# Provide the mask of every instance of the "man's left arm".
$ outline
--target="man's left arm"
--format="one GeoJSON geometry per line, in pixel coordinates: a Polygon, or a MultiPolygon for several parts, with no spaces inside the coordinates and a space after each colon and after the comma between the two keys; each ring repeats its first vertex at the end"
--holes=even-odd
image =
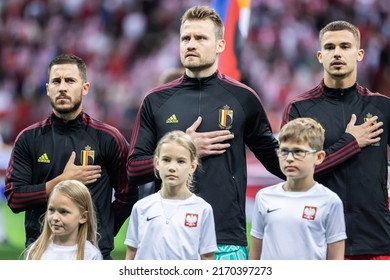
{"type": "Polygon", "coordinates": [[[259,161],[263,164],[266,169],[274,175],[285,180],[285,176],[282,172],[279,165],[279,160],[277,156],[276,149],[279,148],[279,141],[274,137],[268,118],[260,100],[253,100],[246,105],[247,121],[245,128],[245,143],[254,154],[259,161]]]}
{"type": "Polygon", "coordinates": [[[111,183],[115,191],[114,196],[114,200],[112,204],[115,222],[114,225],[114,236],[118,233],[121,227],[130,215],[133,206],[138,199],[138,188],[129,184],[126,167],[129,145],[123,135],[118,132],[110,144],[107,153],[108,162],[106,164],[109,174],[111,183]]]}

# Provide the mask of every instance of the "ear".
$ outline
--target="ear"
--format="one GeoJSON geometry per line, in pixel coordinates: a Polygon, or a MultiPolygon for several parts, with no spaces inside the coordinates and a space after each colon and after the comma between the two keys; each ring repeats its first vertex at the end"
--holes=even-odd
{"type": "Polygon", "coordinates": [[[157,171],[159,171],[159,161],[158,157],[155,157],[154,160],[154,164],[157,171]]]}
{"type": "Polygon", "coordinates": [[[315,165],[317,165],[321,164],[324,160],[326,155],[325,151],[321,150],[322,151],[318,151],[316,154],[316,158],[315,165]]]}
{"type": "Polygon", "coordinates": [[[89,90],[90,84],[89,82],[85,82],[84,84],[83,82],[83,90],[82,94],[83,96],[87,95],[89,90]]]}
{"type": "Polygon", "coordinates": [[[317,58],[320,64],[321,63],[322,65],[322,55],[321,51],[317,51],[317,58]]]}
{"type": "Polygon", "coordinates": [[[220,39],[220,41],[219,39],[217,43],[216,52],[217,54],[221,54],[224,50],[226,45],[226,41],[224,39],[220,39]]]}
{"type": "Polygon", "coordinates": [[[192,173],[194,173],[198,165],[196,161],[192,161],[191,168],[192,173]]]}
{"type": "Polygon", "coordinates": [[[48,97],[49,95],[49,85],[50,84],[46,83],[46,93],[48,97]]]}
{"type": "Polygon", "coordinates": [[[84,211],[81,217],[80,216],[79,224],[85,224],[83,223],[87,222],[88,218],[88,211],[84,211]]]}
{"type": "Polygon", "coordinates": [[[358,62],[362,61],[365,53],[363,49],[359,49],[358,52],[357,57],[357,61],[360,61],[358,62]]]}

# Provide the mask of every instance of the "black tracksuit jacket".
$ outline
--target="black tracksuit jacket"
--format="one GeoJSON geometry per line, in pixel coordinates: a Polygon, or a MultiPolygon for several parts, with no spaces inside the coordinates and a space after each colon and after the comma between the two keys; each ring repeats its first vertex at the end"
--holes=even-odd
{"type": "Polygon", "coordinates": [[[345,255],[349,256],[358,255],[390,255],[390,213],[388,207],[387,178],[388,174],[388,166],[387,149],[390,142],[390,98],[376,93],[371,93],[368,89],[356,84],[352,87],[347,89],[332,89],[326,88],[323,82],[315,88],[295,98],[287,107],[284,114],[282,125],[290,120],[300,117],[311,117],[318,121],[325,129],[325,140],[324,147],[327,155],[325,160],[316,170],[316,179],[339,195],[343,202],[345,215],[347,235],[345,255]],[[378,122],[382,120],[384,132],[380,135],[381,139],[379,144],[370,146],[360,149],[354,137],[344,131],[353,113],[357,116],[356,126],[362,123],[371,116],[378,116],[378,122]]]}
{"type": "Polygon", "coordinates": [[[146,96],[140,108],[133,130],[128,163],[128,174],[131,185],[140,185],[155,179],[153,173],[153,154],[159,139],[166,133],[173,130],[180,130],[184,131],[194,123],[198,116],[202,116],[202,123],[196,132],[206,132],[224,129],[230,130],[235,136],[230,142],[231,146],[224,154],[202,158],[200,167],[195,175],[195,185],[194,192],[211,204],[214,214],[216,226],[217,244],[247,246],[245,205],[247,181],[246,160],[246,145],[270,172],[282,177],[275,149],[278,148],[278,141],[274,138],[265,112],[257,94],[250,88],[216,71],[211,77],[198,79],[184,76],[174,81],[151,90],[146,96]]]}
{"type": "Polygon", "coordinates": [[[18,135],[14,145],[6,175],[6,181],[5,194],[10,208],[16,213],[25,211],[26,246],[30,245],[40,235],[42,219],[47,207],[47,198],[45,183],[61,174],[73,150],[76,154],[75,165],[81,165],[82,152],[88,150],[89,156],[85,157],[89,164],[100,165],[102,169],[101,176],[96,182],[87,186],[91,193],[95,208],[98,222],[99,246],[104,258],[110,258],[110,253],[114,247],[114,236],[130,214],[133,205],[137,199],[137,189],[129,188],[126,172],[126,163],[128,151],[128,143],[116,128],[93,119],[83,111],[77,118],[71,121],[64,121],[58,118],[53,114],[48,118],[25,129],[18,135]]]}

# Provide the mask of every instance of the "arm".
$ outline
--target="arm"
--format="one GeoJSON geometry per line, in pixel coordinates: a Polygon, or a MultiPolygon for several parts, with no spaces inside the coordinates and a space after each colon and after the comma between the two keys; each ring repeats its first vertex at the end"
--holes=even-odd
{"type": "MultiPolygon", "coordinates": [[[[9,207],[16,213],[30,209],[38,205],[43,205],[47,203],[47,197],[53,187],[61,181],[67,179],[75,179],[87,184],[95,182],[100,176],[100,166],[95,165],[87,166],[78,166],[74,164],[75,158],[75,153],[73,152],[65,166],[61,174],[50,180],[48,179],[51,175],[49,171],[42,171],[37,165],[34,153],[36,141],[27,130],[21,133],[17,138],[14,145],[6,175],[6,180],[5,194],[7,198],[9,207]]],[[[54,163],[59,166],[62,163],[54,163]]]]}
{"type": "Polygon", "coordinates": [[[127,161],[127,174],[130,184],[134,186],[138,186],[153,181],[155,178],[154,174],[153,157],[154,151],[157,145],[157,135],[152,118],[152,113],[147,109],[149,106],[145,99],[139,110],[132,133],[127,161]]]}
{"type": "Polygon", "coordinates": [[[246,145],[247,145],[259,161],[263,164],[266,169],[274,175],[285,180],[285,176],[280,169],[279,162],[276,151],[279,146],[279,142],[273,135],[268,118],[260,101],[255,97],[248,100],[243,106],[247,115],[247,121],[245,125],[244,136],[246,145]]]}
{"type": "MultiPolygon", "coordinates": [[[[375,124],[377,117],[372,117],[366,122],[360,125],[356,125],[356,117],[353,113],[349,122],[346,127],[345,133],[340,137],[338,141],[325,149],[326,155],[327,155],[325,159],[320,165],[316,166],[315,175],[323,175],[355,155],[360,152],[362,148],[377,142],[380,141],[379,135],[384,131],[379,128],[383,125],[382,121],[375,124]]],[[[286,107],[283,115],[282,126],[292,119],[303,117],[294,102],[286,107]]]]}
{"type": "Polygon", "coordinates": [[[258,239],[258,238],[252,236],[251,241],[250,249],[249,251],[249,255],[248,259],[251,260],[260,260],[262,249],[262,239],[258,239]]]}
{"type": "Polygon", "coordinates": [[[192,137],[197,147],[200,158],[212,155],[219,155],[225,153],[227,148],[231,147],[229,143],[223,143],[226,141],[234,138],[234,134],[231,134],[229,130],[222,130],[207,132],[195,132],[201,123],[202,119],[203,118],[199,117],[185,132],[192,137]]]}
{"type": "Polygon", "coordinates": [[[126,254],[125,259],[126,260],[134,260],[137,250],[136,248],[129,246],[127,246],[126,254]]]}
{"type": "Polygon", "coordinates": [[[213,260],[214,258],[214,252],[210,252],[212,253],[208,253],[201,255],[201,260],[213,260]]]}
{"type": "Polygon", "coordinates": [[[327,260],[344,260],[344,256],[345,242],[344,240],[340,240],[342,241],[335,242],[327,245],[327,260]]]}
{"type": "Polygon", "coordinates": [[[138,189],[136,186],[130,185],[127,177],[126,168],[128,149],[129,145],[123,135],[118,130],[114,128],[111,132],[110,142],[107,145],[105,164],[109,175],[111,184],[115,191],[114,196],[115,198],[112,204],[114,212],[115,225],[114,226],[114,236],[118,233],[123,224],[130,215],[133,206],[138,199],[138,189]]]}
{"type": "Polygon", "coordinates": [[[33,170],[33,166],[32,153],[30,152],[30,148],[28,144],[27,138],[23,133],[17,137],[11,155],[8,168],[7,167],[5,182],[5,194],[9,206],[14,213],[24,211],[38,205],[47,203],[47,197],[45,183],[43,182],[39,184],[32,184],[33,170]]]}

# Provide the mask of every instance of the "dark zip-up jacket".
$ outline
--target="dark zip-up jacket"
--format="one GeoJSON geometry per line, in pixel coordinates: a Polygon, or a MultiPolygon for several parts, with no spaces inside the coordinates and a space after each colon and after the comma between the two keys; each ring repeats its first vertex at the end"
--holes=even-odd
{"type": "Polygon", "coordinates": [[[274,138],[265,112],[257,94],[250,88],[216,71],[211,77],[198,79],[185,76],[169,83],[151,90],[146,96],[141,106],[136,120],[130,145],[130,152],[128,162],[128,172],[130,183],[134,185],[139,185],[154,180],[153,167],[153,154],[159,139],[166,133],[173,130],[180,130],[184,131],[194,123],[198,116],[202,116],[202,123],[196,132],[206,132],[224,129],[230,130],[235,136],[230,142],[231,146],[224,154],[202,158],[200,167],[195,175],[195,185],[194,192],[203,198],[212,205],[215,218],[217,240],[218,244],[247,246],[245,204],[247,182],[246,159],[246,145],[270,172],[282,177],[275,149],[278,148],[278,141],[274,138]]]}
{"type": "Polygon", "coordinates": [[[390,214],[388,206],[387,180],[388,170],[387,148],[390,143],[390,99],[386,96],[371,92],[357,83],[349,89],[334,89],[326,88],[323,82],[315,88],[295,98],[287,107],[284,114],[282,125],[290,120],[300,117],[310,117],[315,119],[325,128],[325,145],[326,159],[316,170],[316,176],[318,181],[337,193],[343,202],[346,222],[347,235],[345,255],[349,256],[358,255],[390,255],[390,214]],[[353,113],[357,116],[356,125],[360,125],[368,118],[378,115],[378,122],[382,120],[384,132],[380,135],[381,139],[379,143],[360,149],[355,138],[350,134],[345,132],[346,127],[350,120],[353,113]]]}
{"type": "Polygon", "coordinates": [[[6,174],[5,194],[10,208],[16,213],[25,211],[26,247],[36,240],[41,231],[41,225],[47,205],[47,197],[45,183],[61,174],[70,157],[72,151],[76,152],[75,164],[80,166],[83,159],[87,163],[101,166],[101,177],[94,183],[87,186],[91,193],[97,215],[99,239],[99,248],[106,259],[114,247],[114,236],[130,214],[133,205],[137,199],[137,190],[129,188],[126,172],[126,163],[129,144],[116,128],[93,119],[83,111],[75,120],[65,121],[58,118],[53,114],[48,118],[25,129],[19,134],[15,142],[6,174]],[[112,203],[113,189],[115,199],[112,203]]]}

